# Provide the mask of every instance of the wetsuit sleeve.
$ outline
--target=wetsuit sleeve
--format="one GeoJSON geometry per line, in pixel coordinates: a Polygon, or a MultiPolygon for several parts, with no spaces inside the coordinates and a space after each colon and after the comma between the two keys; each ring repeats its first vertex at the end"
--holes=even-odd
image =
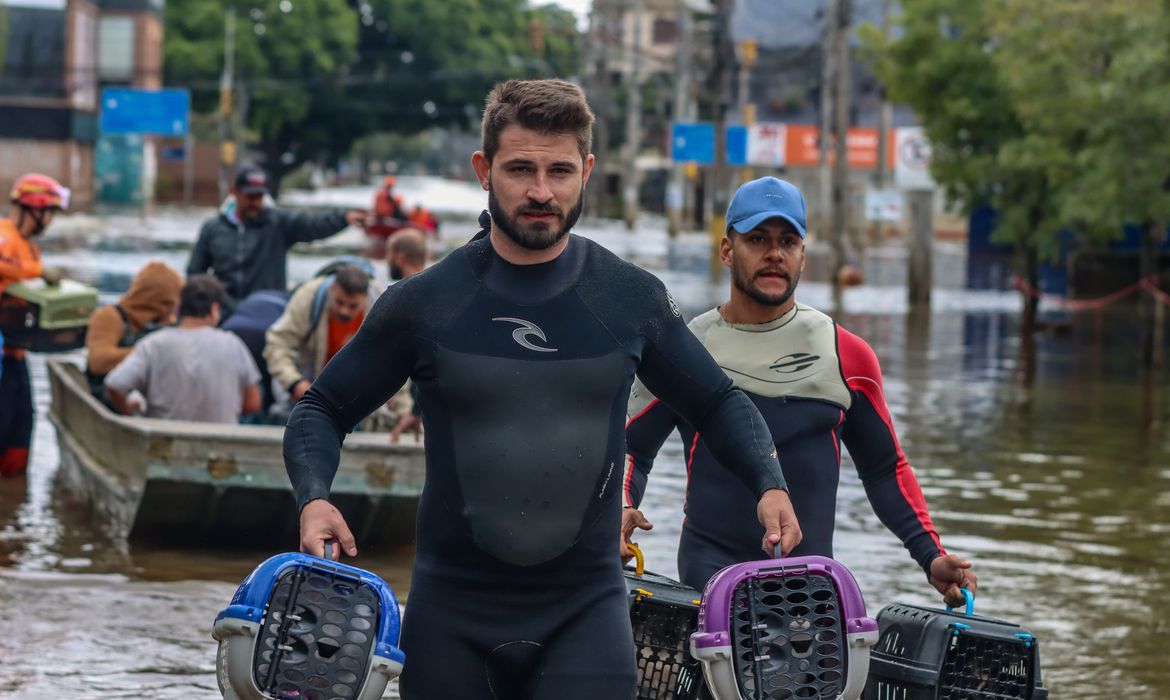
{"type": "Polygon", "coordinates": [[[655,457],[669,435],[677,427],[678,417],[670,408],[651,394],[638,380],[632,391],[628,408],[626,428],[626,464],[623,482],[623,506],[638,508],[645,493],[646,485],[655,457]]]}
{"type": "Polygon", "coordinates": [[[756,407],[741,390],[737,389],[677,313],[677,307],[662,288],[659,303],[661,310],[651,322],[638,374],[645,386],[699,433],[716,460],[738,476],[758,498],[767,490],[775,488],[784,489],[786,485],[770,432],[756,407]]]}
{"type": "Polygon", "coordinates": [[[342,443],[345,435],[377,408],[385,403],[406,381],[414,365],[414,324],[410,309],[425,314],[426,307],[407,301],[410,279],[392,287],[380,297],[356,335],[329,363],[291,413],[284,436],[283,451],[286,469],[293,487],[298,510],[311,500],[328,497],[339,462],[342,443]]]}
{"type": "Polygon", "coordinates": [[[187,276],[206,273],[212,267],[212,262],[210,253],[209,240],[211,234],[209,225],[205,224],[201,229],[195,245],[191,253],[186,270],[187,276]]]}
{"type": "Polygon", "coordinates": [[[911,555],[928,574],[931,561],[945,553],[928,511],[926,502],[914,473],[900,446],[884,396],[881,372],[877,358],[867,343],[838,326],[837,333],[842,372],[851,393],[852,403],[846,414],[842,438],[855,464],[871,504],[882,523],[900,539],[911,555]]]}
{"type": "Polygon", "coordinates": [[[312,241],[322,239],[338,233],[348,225],[345,216],[345,212],[341,210],[333,210],[326,212],[301,212],[282,210],[278,210],[274,213],[279,217],[278,226],[284,238],[286,248],[296,243],[312,241]]]}

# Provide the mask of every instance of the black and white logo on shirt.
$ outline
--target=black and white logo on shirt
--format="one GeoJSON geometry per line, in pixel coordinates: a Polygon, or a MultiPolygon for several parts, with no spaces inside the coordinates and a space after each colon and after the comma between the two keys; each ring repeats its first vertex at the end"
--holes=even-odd
{"type": "Polygon", "coordinates": [[[523,347],[530,350],[540,352],[557,352],[556,348],[541,347],[532,343],[528,339],[529,336],[534,336],[544,343],[548,342],[545,332],[533,323],[529,321],[521,319],[509,317],[494,317],[492,321],[503,321],[517,324],[519,327],[513,330],[512,335],[514,341],[523,347]]]}

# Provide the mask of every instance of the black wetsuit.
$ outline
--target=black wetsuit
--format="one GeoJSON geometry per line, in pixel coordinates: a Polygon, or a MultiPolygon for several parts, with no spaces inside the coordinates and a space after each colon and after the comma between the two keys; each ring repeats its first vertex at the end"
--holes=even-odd
{"type": "Polygon", "coordinates": [[[565,251],[553,262],[518,267],[501,259],[483,234],[427,270],[392,286],[378,301],[357,335],[328,366],[291,415],[285,439],[285,460],[299,504],[328,496],[343,435],[411,378],[418,387],[426,435],[427,480],[419,505],[417,550],[402,640],[407,659],[401,686],[404,700],[515,698],[605,700],[634,697],[634,650],[618,552],[626,403],[635,374],[673,408],[713,437],[709,446],[753,494],[784,485],[769,434],[756,408],[727,378],[680,318],[677,307],[657,279],[587,240],[572,236],[565,251]],[[524,691],[498,691],[501,681],[524,691]]]}

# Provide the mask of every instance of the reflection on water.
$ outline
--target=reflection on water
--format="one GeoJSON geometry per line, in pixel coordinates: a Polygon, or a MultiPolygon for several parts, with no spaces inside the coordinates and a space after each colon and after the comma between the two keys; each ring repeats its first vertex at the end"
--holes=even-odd
{"type": "MultiPolygon", "coordinates": [[[[1161,515],[1170,503],[1170,430],[1150,417],[1165,415],[1164,380],[1143,377],[1137,370],[1137,330],[1125,318],[1075,319],[1038,337],[1033,388],[1021,386],[1014,297],[992,292],[941,292],[933,314],[907,313],[898,288],[863,288],[846,293],[840,322],[870,341],[884,365],[887,396],[906,452],[915,467],[944,542],[951,550],[975,560],[980,578],[979,612],[1024,623],[1040,637],[1045,682],[1055,699],[1170,697],[1170,672],[1163,660],[1164,636],[1169,629],[1170,526],[1161,515]]],[[[43,415],[48,401],[43,362],[33,359],[38,415],[33,467],[27,479],[0,481],[0,605],[5,612],[0,642],[0,697],[216,698],[210,622],[245,574],[271,552],[146,550],[109,539],[86,518],[82,507],[59,500],[52,487],[58,457],[54,431],[43,415]]],[[[873,514],[849,461],[845,462],[839,499],[837,556],[852,568],[864,590],[872,614],[890,601],[936,604],[920,570],[873,514]]],[[[665,446],[644,506],[656,528],[641,536],[652,568],[672,575],[685,479],[681,446],[675,437],[665,446]]],[[[662,274],[692,315],[724,295],[696,274],[685,271],[662,274]]],[[[401,595],[407,592],[410,551],[360,557],[356,563],[381,573],[401,595]]],[[[144,255],[105,253],[111,259],[91,269],[132,271],[144,255]]],[[[801,300],[825,309],[831,300],[825,286],[807,282],[801,286],[801,300]]],[[[312,270],[319,259],[294,262],[294,271],[312,270]]]]}

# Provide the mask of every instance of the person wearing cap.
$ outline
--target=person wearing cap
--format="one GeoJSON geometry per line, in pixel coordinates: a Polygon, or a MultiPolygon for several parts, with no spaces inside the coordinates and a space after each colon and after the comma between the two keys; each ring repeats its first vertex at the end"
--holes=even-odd
{"type": "MultiPolygon", "coordinates": [[[[902,542],[949,604],[962,605],[960,586],[975,591],[976,579],[970,563],[944,551],[914,474],[900,446],[884,396],[879,362],[868,344],[823,313],[797,302],[794,295],[805,265],[806,207],[800,190],[784,180],[766,176],[739,187],[730,204],[719,255],[732,274],[729,300],[692,320],[688,325],[732,380],[763,414],[785,468],[804,539],[790,554],[832,556],[841,442],[849,450],[869,499],[879,518],[902,542]]],[[[637,381],[632,390],[628,409],[623,524],[624,542],[636,528],[650,529],[651,525],[638,510],[656,453],[675,427],[682,435],[689,479],[678,559],[679,574],[684,583],[701,590],[711,576],[727,565],[758,559],[760,535],[752,494],[707,450],[708,435],[699,434],[637,381]]]]}
{"type": "MultiPolygon", "coordinates": [[[[49,176],[31,172],[18,178],[10,191],[11,219],[0,219],[0,294],[14,282],[42,277],[50,284],[59,283],[62,274],[56,269],[43,267],[38,246],[33,239],[45,231],[56,213],[68,207],[69,190],[49,176]]],[[[6,347],[0,331],[0,348],[3,358],[0,368],[0,476],[14,476],[24,474],[27,467],[33,424],[33,405],[30,379],[23,349],[6,347]]]]}
{"type": "Polygon", "coordinates": [[[321,213],[293,212],[270,207],[267,198],[269,191],[267,176],[261,169],[245,166],[238,173],[232,189],[232,196],[222,212],[204,222],[187,266],[187,276],[211,272],[223,284],[229,296],[229,308],[255,291],[271,289],[285,291],[287,287],[287,251],[293,244],[322,239],[340,232],[348,225],[362,226],[368,213],[360,210],[335,210],[321,213]]]}

